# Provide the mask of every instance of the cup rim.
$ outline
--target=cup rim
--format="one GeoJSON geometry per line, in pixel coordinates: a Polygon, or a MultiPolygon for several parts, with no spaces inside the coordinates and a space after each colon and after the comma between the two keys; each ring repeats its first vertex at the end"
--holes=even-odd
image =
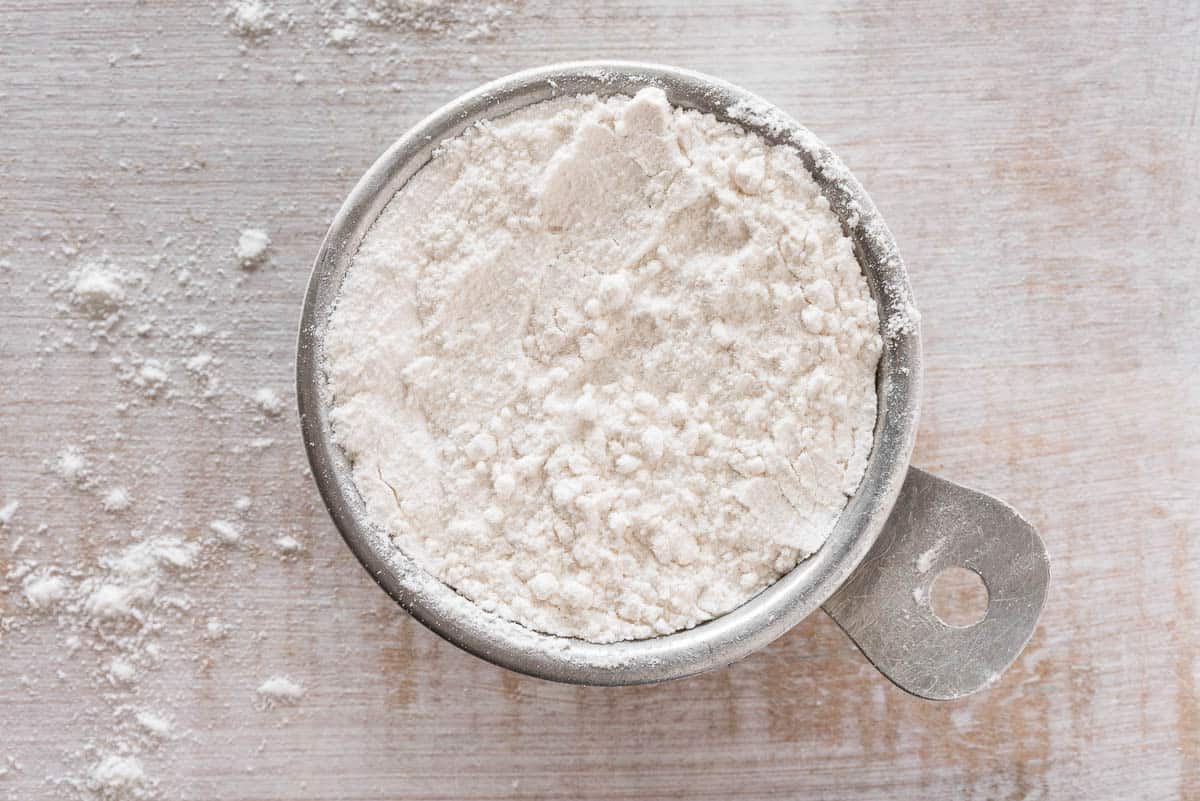
{"type": "Polygon", "coordinates": [[[311,471],[328,511],[348,546],[376,582],[423,625],[455,645],[496,665],[543,679],[590,685],[643,684],[684,677],[729,664],[772,642],[817,609],[849,578],[876,540],[897,497],[907,471],[917,427],[921,382],[920,327],[905,269],[892,236],[866,192],[838,158],[805,127],[755,95],[722,80],[685,69],[637,62],[592,61],[555,64],[514,73],[461,95],[415,125],[380,156],[357,183],[334,218],[315,259],[304,300],[297,345],[297,394],[302,433],[311,471]],[[755,132],[771,143],[796,148],[849,236],[877,304],[884,344],[877,372],[877,412],[874,442],[863,479],[822,547],[766,589],[733,610],[693,628],[649,639],[600,644],[542,633],[487,612],[420,567],[370,521],[351,475],[349,462],[333,438],[323,360],[324,333],[345,274],[364,236],[393,195],[428,162],[434,148],[479,120],[495,118],[538,102],[574,95],[630,95],[647,86],[662,88],[673,105],[700,110],[755,132]]]}

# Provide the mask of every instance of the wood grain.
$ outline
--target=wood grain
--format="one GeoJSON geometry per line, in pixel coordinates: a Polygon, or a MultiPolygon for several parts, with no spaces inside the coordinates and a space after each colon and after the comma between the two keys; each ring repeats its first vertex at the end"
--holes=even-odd
{"type": "MultiPolygon", "coordinates": [[[[256,533],[295,532],[307,550],[291,562],[256,544],[193,582],[200,612],[181,611],[162,635],[163,657],[135,692],[169,702],[181,736],[143,758],[169,797],[204,799],[763,799],[767,798],[1060,799],[1200,797],[1200,546],[1196,475],[1200,475],[1200,269],[1196,222],[1200,217],[1200,5],[1187,3],[834,3],[527,0],[485,40],[395,32],[391,51],[349,52],[306,44],[317,9],[297,4],[296,28],[241,50],[215,7],[185,2],[123,3],[15,0],[0,12],[0,261],[0,366],[0,501],[19,499],[22,510],[2,534],[46,562],[96,559],[96,531],[201,528],[249,493],[256,533]],[[334,209],[369,162],[413,121],[471,86],[521,67],[588,56],[654,60],[699,69],[746,86],[798,116],[841,154],[873,196],[903,249],[924,319],[928,387],[915,463],[1010,500],[1040,528],[1052,555],[1054,582],[1042,625],[1026,653],[993,690],[944,705],[909,698],[877,675],[829,620],[817,614],[766,650],[726,670],[660,687],[613,690],[559,686],[508,674],[445,645],[393,606],[350,557],[319,504],[291,417],[263,423],[245,399],[258,386],[290,387],[297,310],[310,263],[334,209]],[[204,276],[211,291],[165,304],[160,315],[214,324],[226,393],[211,404],[158,403],[121,415],[115,407],[131,399],[104,358],[70,346],[43,351],[68,328],[48,287],[83,256],[147,265],[159,257],[204,276]],[[118,520],[47,474],[47,460],[66,444],[83,443],[128,484],[139,506],[118,520]],[[274,240],[274,266],[239,280],[229,256],[239,227],[264,225],[274,240]],[[270,673],[295,675],[309,691],[291,710],[258,710],[253,689],[270,673]],[[206,616],[225,621],[232,635],[215,645],[200,640],[206,616]],[[244,445],[254,436],[276,440],[261,452],[244,445]]],[[[97,680],[93,655],[68,652],[49,621],[0,631],[0,756],[19,764],[0,778],[0,798],[72,797],[65,783],[131,697],[97,680]]],[[[0,592],[0,616],[19,614],[17,591],[0,592]]],[[[157,344],[173,360],[188,355],[184,342],[157,344]]]]}

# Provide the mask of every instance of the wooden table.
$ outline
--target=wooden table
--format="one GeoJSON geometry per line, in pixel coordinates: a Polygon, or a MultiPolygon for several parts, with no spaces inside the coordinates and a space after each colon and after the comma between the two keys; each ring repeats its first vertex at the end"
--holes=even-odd
{"type": "Polygon", "coordinates": [[[369,31],[351,48],[323,46],[321,4],[273,0],[277,31],[257,44],[231,35],[220,4],[15,0],[0,15],[0,503],[21,503],[0,534],[0,694],[0,799],[87,797],[87,772],[106,752],[136,752],[155,793],[170,799],[708,798],[1061,799],[1200,797],[1200,537],[1200,345],[1200,127],[1200,7],[1195,3],[859,3],[524,2],[478,41],[459,32],[369,31]],[[340,541],[313,489],[290,408],[294,333],[309,265],[332,214],[363,168],[412,122],[464,90],[518,68],[588,56],[653,60],[699,69],[737,82],[788,109],[838,151],[872,194],[904,251],[924,320],[927,392],[915,463],[1010,500],[1039,527],[1053,557],[1054,584],[1037,634],[1017,663],[993,689],[954,703],[921,702],[890,686],[821,613],[740,665],[665,686],[615,690],[559,686],[510,674],[457,651],[413,622],[377,590],[340,541]],[[178,580],[184,608],[158,612],[157,655],[127,687],[104,672],[112,653],[73,617],[30,613],[15,573],[33,564],[87,572],[122,542],[159,532],[198,537],[243,494],[251,498],[241,547],[205,550],[204,568],[178,580]],[[139,272],[168,295],[139,307],[134,322],[152,322],[144,340],[126,332],[89,354],[87,329],[52,286],[82,261],[100,258],[139,272]],[[140,354],[167,361],[170,396],[149,400],[109,362],[140,354]],[[205,322],[220,392],[205,401],[183,365],[198,347],[179,331],[205,322]],[[240,228],[261,225],[273,238],[271,265],[242,274],[231,255],[240,228]],[[92,462],[95,487],[75,488],[51,474],[56,452],[79,445],[92,462]],[[306,687],[298,705],[264,709],[254,689],[274,674],[288,674],[306,687]],[[144,706],[170,717],[172,734],[156,745],[128,722],[144,706]],[[289,409],[277,419],[260,415],[249,396],[264,385],[281,391],[289,409]],[[135,503],[124,515],[101,511],[103,488],[125,483],[135,503]],[[304,545],[301,554],[281,559],[272,540],[288,533],[304,545]]]}

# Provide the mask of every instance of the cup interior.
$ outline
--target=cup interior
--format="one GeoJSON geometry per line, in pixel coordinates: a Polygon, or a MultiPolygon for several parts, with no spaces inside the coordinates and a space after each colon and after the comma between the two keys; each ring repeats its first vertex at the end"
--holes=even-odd
{"type": "Polygon", "coordinates": [[[880,533],[905,477],[917,427],[921,377],[919,324],[904,266],[890,233],[870,199],[839,159],[807,129],[758,97],[718,79],[671,67],[627,62],[584,62],[549,66],[513,74],[459,97],[416,125],[384,153],[362,177],[336,215],[317,256],[304,301],[297,351],[297,390],[305,447],[319,491],[345,541],[376,582],[425,626],[452,643],[497,665],[541,678],[581,684],[620,685],[656,682],[699,673],[740,659],[777,638],[821,605],[852,573],[880,533]],[[650,639],[602,644],[543,634],[484,611],[414,563],[371,523],[351,476],[350,464],[334,440],[328,415],[330,404],[322,365],[324,335],[341,283],[364,236],[393,195],[428,162],[435,147],[475,123],[553,98],[585,94],[630,95],[649,85],[663,89],[672,105],[703,111],[756,132],[770,143],[796,148],[851,239],[878,308],[884,343],[876,378],[878,402],[874,443],[862,482],[823,546],[775,583],[734,610],[694,628],[650,639]]]}

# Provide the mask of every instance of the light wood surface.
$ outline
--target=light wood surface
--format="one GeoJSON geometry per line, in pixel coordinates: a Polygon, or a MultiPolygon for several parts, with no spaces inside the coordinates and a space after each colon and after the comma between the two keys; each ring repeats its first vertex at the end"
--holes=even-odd
{"type": "MultiPolygon", "coordinates": [[[[71,652],[54,620],[29,620],[16,581],[0,585],[0,799],[70,798],[128,706],[150,698],[174,716],[176,736],[140,757],[163,797],[181,799],[767,799],[1159,799],[1200,797],[1200,536],[1200,311],[1200,128],[1200,7],[1196,3],[594,2],[527,0],[482,41],[446,34],[378,33],[392,50],[345,51],[312,44],[318,6],[275,0],[275,9],[296,8],[293,29],[241,50],[217,4],[9,0],[0,11],[0,429],[0,502],[21,502],[0,543],[0,575],[27,558],[63,565],[96,559],[94,542],[134,530],[188,531],[229,513],[236,495],[251,495],[250,543],[189,581],[192,604],[155,635],[163,655],[132,689],[107,684],[89,645],[71,652]],[[663,686],[615,690],[559,686],[507,673],[459,652],[409,619],[375,587],[338,538],[311,484],[291,410],[293,336],[308,268],[331,215],[363,169],[409,124],[466,89],[524,66],[595,56],[659,61],[702,70],[748,87],[796,115],[839,153],[871,193],[902,247],[924,319],[927,390],[915,464],[1008,499],[1040,529],[1053,559],[1053,586],[1039,629],[1025,654],[993,689],[955,703],[920,702],[887,684],[825,615],[815,615],[770,647],[731,668],[663,686]],[[72,330],[50,286],[85,256],[146,267],[161,255],[167,270],[186,265],[208,289],[162,304],[161,317],[211,323],[224,393],[208,403],[171,399],[116,411],[137,395],[119,382],[104,350],[50,346],[72,330]],[[123,478],[136,502],[126,516],[103,515],[96,494],[71,490],[49,474],[46,464],[66,444],[84,444],[108,479],[123,478]],[[230,256],[239,228],[262,225],[274,239],[272,266],[241,277],[230,256]],[[296,707],[259,709],[254,688],[282,672],[308,688],[296,707]],[[279,388],[289,405],[282,418],[263,420],[246,397],[261,385],[279,388]],[[269,542],[283,532],[305,543],[301,556],[280,560],[269,542]],[[208,616],[230,627],[222,641],[202,639],[208,616]]],[[[189,354],[186,342],[156,344],[176,365],[189,354]]]]}

